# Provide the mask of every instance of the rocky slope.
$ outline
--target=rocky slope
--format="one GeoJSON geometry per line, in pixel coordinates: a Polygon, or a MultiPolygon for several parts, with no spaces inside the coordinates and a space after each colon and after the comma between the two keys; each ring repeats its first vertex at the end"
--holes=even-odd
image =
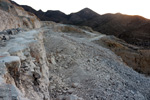
{"type": "Polygon", "coordinates": [[[131,67],[138,72],[141,73],[148,75],[150,75],[150,50],[148,49],[144,49],[137,46],[135,46],[128,44],[124,41],[117,38],[113,36],[109,36],[105,37],[100,38],[102,39],[94,40],[93,42],[102,46],[111,50],[116,54],[121,57],[126,64],[131,67]]]}
{"type": "Polygon", "coordinates": [[[150,90],[149,87],[150,79],[136,72],[130,68],[124,63],[120,57],[116,56],[113,52],[108,49],[102,47],[103,43],[98,45],[93,42],[108,36],[106,36],[97,32],[85,30],[74,26],[67,26],[62,24],[58,24],[51,22],[43,22],[43,27],[42,28],[24,32],[20,32],[12,37],[15,37],[9,40],[5,40],[6,44],[0,47],[0,54],[0,88],[0,99],[9,100],[73,100],[98,100],[102,99],[107,100],[113,99],[118,100],[134,99],[139,100],[150,100],[149,94],[150,90]]]}
{"type": "MultiPolygon", "coordinates": [[[[2,31],[0,33],[0,100],[150,100],[150,88],[150,78],[137,72],[141,72],[145,74],[149,74],[150,70],[149,65],[150,57],[149,50],[144,49],[140,47],[127,44],[126,42],[117,38],[113,36],[108,36],[92,30],[91,28],[84,26],[85,27],[78,26],[59,24],[52,22],[47,21],[41,22],[36,18],[36,16],[23,10],[19,5],[10,2],[6,0],[0,0],[0,17],[3,23],[0,23],[0,27],[2,31]],[[7,24],[11,22],[11,25],[7,24]],[[7,17],[4,15],[8,15],[7,17]]],[[[78,12],[78,16],[83,16],[92,12],[88,8],[82,11],[87,11],[83,14],[78,12]]],[[[89,16],[80,20],[88,20],[89,16]]],[[[90,17],[98,15],[93,13],[90,17]]]]}
{"type": "Polygon", "coordinates": [[[93,11],[88,8],[82,9],[81,11],[67,15],[59,11],[50,11],[44,12],[40,11],[36,11],[32,8],[28,6],[22,6],[24,9],[37,15],[41,20],[48,21],[54,21],[60,23],[71,24],[76,25],[87,26],[91,27],[96,31],[98,31],[104,34],[111,35],[113,35],[121,39],[122,39],[131,44],[143,47],[148,48],[150,47],[150,29],[149,31],[150,24],[150,20],[148,19],[146,19],[140,16],[134,16],[124,15],[119,13],[113,14],[108,14],[100,15],[93,11]]]}
{"type": "Polygon", "coordinates": [[[0,31],[9,29],[14,28],[19,28],[17,27],[24,28],[31,28],[29,29],[35,28],[39,28],[41,26],[40,23],[39,19],[33,14],[25,11],[23,8],[11,3],[9,0],[0,0],[0,16],[1,14],[0,19],[1,21],[0,22],[1,28],[0,26],[0,31]]]}

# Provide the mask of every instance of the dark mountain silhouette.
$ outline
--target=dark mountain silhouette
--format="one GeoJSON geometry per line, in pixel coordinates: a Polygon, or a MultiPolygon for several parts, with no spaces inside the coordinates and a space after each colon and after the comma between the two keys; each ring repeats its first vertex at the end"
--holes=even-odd
{"type": "Polygon", "coordinates": [[[35,14],[38,17],[43,21],[54,21],[58,23],[70,24],[84,26],[88,26],[92,28],[96,31],[98,31],[104,34],[110,35],[114,35],[117,37],[122,39],[131,44],[132,44],[145,47],[150,47],[150,20],[143,18],[145,17],[138,16],[134,16],[124,15],[119,13],[113,14],[108,14],[100,15],[97,13],[88,8],[83,9],[80,11],[76,13],[72,13],[68,15],[65,14],[60,11],[53,11],[49,10],[46,12],[40,11],[42,10],[37,11],[32,8],[28,6],[22,6],[25,10],[35,14]]]}
{"type": "Polygon", "coordinates": [[[33,13],[40,19],[43,21],[53,21],[59,23],[62,21],[63,23],[67,21],[66,20],[67,14],[66,16],[63,12],[56,10],[57,11],[48,10],[47,12],[43,12],[42,10],[37,11],[31,7],[30,6],[22,5],[20,6],[22,7],[27,11],[33,13]]]}
{"type": "Polygon", "coordinates": [[[76,13],[72,13],[69,15],[68,15],[67,19],[69,24],[74,24],[79,25],[90,20],[91,19],[95,18],[100,16],[100,15],[88,8],[84,8],[86,9],[83,9],[80,11],[76,13]]]}

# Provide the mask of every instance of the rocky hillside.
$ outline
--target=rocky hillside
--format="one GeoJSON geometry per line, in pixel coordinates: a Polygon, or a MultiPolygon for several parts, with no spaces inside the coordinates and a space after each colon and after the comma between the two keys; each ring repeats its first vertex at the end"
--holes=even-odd
{"type": "Polygon", "coordinates": [[[65,14],[59,11],[50,11],[44,12],[40,11],[36,11],[32,8],[28,6],[22,6],[25,10],[33,13],[37,15],[41,20],[46,21],[54,21],[60,23],[70,24],[84,26],[88,26],[92,28],[96,31],[109,35],[113,35],[119,38],[124,40],[128,43],[143,47],[148,48],[150,47],[150,29],[149,31],[150,24],[150,20],[144,18],[140,16],[134,16],[124,15],[119,13],[115,14],[108,14],[100,15],[93,11],[88,8],[86,8],[76,13],[73,13],[69,15],[65,15],[65,14]]]}
{"type": "Polygon", "coordinates": [[[1,28],[0,26],[0,31],[9,29],[14,28],[19,28],[17,27],[24,28],[31,28],[29,29],[35,28],[39,28],[41,26],[40,23],[39,19],[33,14],[29,12],[26,12],[23,8],[11,3],[9,0],[0,0],[0,16],[1,14],[0,19],[1,21],[0,22],[1,28]]]}
{"type": "Polygon", "coordinates": [[[113,36],[108,36],[104,37],[100,38],[102,39],[94,40],[94,43],[98,44],[113,51],[116,54],[121,57],[126,64],[130,67],[131,67],[138,72],[141,73],[148,75],[150,75],[150,50],[148,49],[144,49],[137,46],[135,46],[128,44],[124,41],[117,38],[113,36]]]}
{"type": "MultiPolygon", "coordinates": [[[[0,33],[0,100],[150,100],[150,78],[143,74],[150,74],[150,67],[149,69],[150,61],[150,56],[149,51],[137,46],[135,46],[128,44],[124,41],[112,36],[105,35],[101,33],[94,31],[90,28],[85,26],[84,27],[80,26],[67,25],[63,24],[58,24],[54,22],[46,21],[39,21],[34,14],[25,11],[19,6],[6,0],[0,0],[0,5],[1,9],[0,20],[1,20],[0,27],[2,31],[0,33]],[[24,19],[28,19],[25,21],[29,24],[23,24],[24,19]],[[138,72],[145,73],[140,75],[138,72]],[[33,22],[32,18],[35,19],[33,22]],[[7,17],[4,15],[8,15],[7,17]],[[10,25],[7,23],[11,23],[10,25]]],[[[92,12],[87,11],[90,9],[86,9],[86,13],[82,15],[82,13],[78,13],[79,17],[92,12]]],[[[80,20],[87,20],[90,16],[88,16],[80,20]]],[[[98,15],[93,13],[91,16],[97,16],[98,15]]]]}
{"type": "Polygon", "coordinates": [[[149,94],[150,90],[149,87],[150,79],[141,74],[137,73],[125,64],[120,57],[116,56],[113,52],[108,49],[102,47],[103,43],[98,45],[94,43],[94,41],[102,39],[107,36],[94,31],[90,32],[90,31],[73,26],[67,26],[62,24],[58,24],[51,22],[43,22],[43,27],[29,31],[16,33],[11,40],[0,40],[5,42],[5,44],[1,46],[0,51],[0,98],[7,100],[71,100],[98,100],[102,99],[107,100],[111,99],[120,100],[132,99],[141,100],[150,100],[149,94]]]}

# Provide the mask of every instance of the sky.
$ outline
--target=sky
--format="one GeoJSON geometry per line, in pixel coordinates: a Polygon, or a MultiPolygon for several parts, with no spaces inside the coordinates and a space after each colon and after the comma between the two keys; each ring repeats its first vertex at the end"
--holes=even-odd
{"type": "Polygon", "coordinates": [[[111,13],[119,13],[131,15],[140,15],[146,18],[150,19],[150,0],[12,0],[19,4],[24,5],[28,5],[37,10],[41,9],[41,10],[45,11],[50,10],[59,10],[67,14],[69,14],[73,12],[77,12],[81,10],[82,9],[87,7],[100,14],[111,13]]]}

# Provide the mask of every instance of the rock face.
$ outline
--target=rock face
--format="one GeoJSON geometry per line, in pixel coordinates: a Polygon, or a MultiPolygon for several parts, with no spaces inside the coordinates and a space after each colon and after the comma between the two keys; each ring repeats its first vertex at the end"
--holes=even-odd
{"type": "MultiPolygon", "coordinates": [[[[1,52],[9,52],[7,53],[11,55],[6,56],[3,54],[1,54],[0,59],[1,64],[5,66],[6,67],[1,66],[1,69],[6,69],[1,76],[1,79],[2,77],[4,81],[2,85],[12,84],[12,86],[16,89],[21,91],[22,92],[22,96],[20,97],[19,91],[15,93],[15,98],[19,98],[15,100],[22,100],[21,97],[28,97],[28,99],[33,100],[49,100],[49,91],[48,93],[49,79],[48,64],[46,55],[43,43],[43,39],[42,32],[38,31],[29,31],[31,32],[27,32],[20,34],[16,35],[16,38],[9,41],[8,42],[6,46],[0,49],[1,52]]],[[[8,97],[2,96],[2,99],[11,100],[12,98],[13,100],[13,95],[9,94],[5,94],[9,96],[11,99],[5,99],[8,97]]],[[[13,90],[11,90],[9,91],[13,93],[13,90]]]]}
{"type": "Polygon", "coordinates": [[[41,24],[40,26],[40,22],[39,20],[34,14],[27,12],[22,8],[14,4],[13,4],[8,0],[0,0],[0,21],[1,19],[0,23],[1,27],[0,26],[0,31],[9,29],[14,28],[19,28],[17,27],[24,28],[40,28],[41,24]]]}
{"type": "Polygon", "coordinates": [[[2,10],[0,10],[0,21],[1,19],[0,23],[1,27],[0,26],[0,31],[3,30],[8,29],[21,27],[22,25],[21,20],[12,14],[10,14],[2,10]]]}

